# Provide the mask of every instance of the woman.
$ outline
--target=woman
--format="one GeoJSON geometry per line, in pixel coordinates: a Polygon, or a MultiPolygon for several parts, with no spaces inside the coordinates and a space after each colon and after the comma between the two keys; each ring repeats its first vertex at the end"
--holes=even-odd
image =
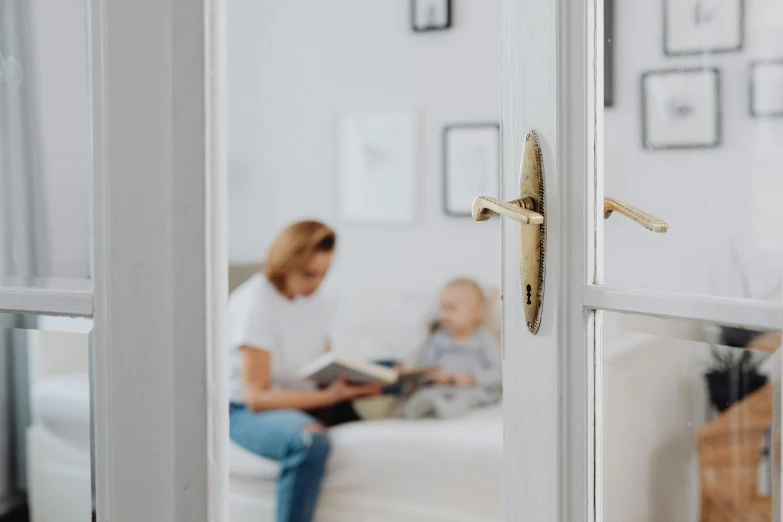
{"type": "Polygon", "coordinates": [[[242,295],[250,305],[243,313],[230,309],[231,334],[230,351],[231,372],[229,381],[230,405],[230,437],[239,445],[261,456],[278,461],[282,464],[277,493],[277,522],[312,522],[329,452],[329,443],[321,423],[306,412],[332,406],[354,398],[379,393],[376,386],[353,386],[339,379],[326,389],[318,390],[297,375],[299,369],[329,348],[327,334],[328,330],[326,309],[317,292],[331,266],[336,240],[336,234],[323,224],[311,220],[290,225],[276,238],[270,248],[263,272],[250,278],[232,297],[242,295]]]}

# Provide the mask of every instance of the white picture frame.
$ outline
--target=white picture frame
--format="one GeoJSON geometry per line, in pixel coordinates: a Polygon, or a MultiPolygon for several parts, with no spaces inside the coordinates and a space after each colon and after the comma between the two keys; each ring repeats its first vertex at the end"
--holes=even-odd
{"type": "Polygon", "coordinates": [[[441,31],[449,29],[452,24],[452,4],[451,0],[411,0],[411,26],[414,32],[422,32],[441,31]]]}
{"type": "Polygon", "coordinates": [[[740,51],[744,45],[744,0],[664,0],[664,53],[669,56],[676,56],[740,51]]]}
{"type": "Polygon", "coordinates": [[[500,160],[499,154],[500,140],[500,128],[498,123],[460,123],[445,126],[443,132],[443,197],[444,213],[449,216],[460,217],[470,217],[473,199],[481,194],[499,198],[500,160]]]}
{"type": "Polygon", "coordinates": [[[722,137],[720,102],[720,71],[716,68],[690,68],[688,69],[673,69],[647,72],[642,75],[642,141],[645,148],[654,150],[675,149],[710,148],[717,147],[721,144],[722,137]]]}
{"type": "Polygon", "coordinates": [[[750,114],[755,118],[783,118],[783,59],[756,62],[752,63],[750,69],[750,83],[749,87],[750,97],[750,114]]]}
{"type": "Polygon", "coordinates": [[[340,122],[339,168],[340,212],[342,220],[349,222],[397,224],[413,223],[416,217],[415,206],[416,162],[416,117],[414,112],[377,112],[344,115],[340,122]]]}

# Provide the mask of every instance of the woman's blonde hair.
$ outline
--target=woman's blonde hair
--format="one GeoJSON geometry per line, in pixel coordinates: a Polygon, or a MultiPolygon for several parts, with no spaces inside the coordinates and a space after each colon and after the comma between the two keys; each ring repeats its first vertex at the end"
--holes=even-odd
{"type": "Polygon", "coordinates": [[[270,282],[280,291],[284,291],[286,276],[293,271],[301,270],[310,262],[314,255],[320,252],[332,252],[336,244],[336,233],[330,228],[322,223],[315,221],[299,221],[283,229],[270,246],[263,272],[270,282]]]}

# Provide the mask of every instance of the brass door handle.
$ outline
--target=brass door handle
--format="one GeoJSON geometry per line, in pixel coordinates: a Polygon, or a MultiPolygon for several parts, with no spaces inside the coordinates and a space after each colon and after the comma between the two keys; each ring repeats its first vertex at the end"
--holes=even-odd
{"type": "Polygon", "coordinates": [[[475,221],[486,221],[494,214],[499,214],[507,217],[524,224],[540,225],[544,223],[544,217],[536,211],[535,199],[531,196],[524,196],[518,199],[507,202],[501,201],[491,197],[485,196],[480,196],[474,199],[472,207],[472,216],[475,221]]]}
{"type": "Polygon", "coordinates": [[[606,197],[604,200],[604,219],[608,219],[614,211],[616,211],[653,232],[664,233],[668,231],[668,223],[661,219],[647,213],[622,201],[612,198],[606,197]]]}
{"type": "Polygon", "coordinates": [[[507,202],[487,196],[478,196],[472,203],[472,218],[477,221],[486,221],[494,214],[500,214],[516,221],[523,225],[536,225],[519,227],[519,233],[521,292],[527,328],[531,333],[536,334],[540,326],[544,291],[545,259],[547,239],[546,234],[546,211],[542,151],[535,131],[531,130],[526,135],[522,154],[518,198],[507,202]]]}

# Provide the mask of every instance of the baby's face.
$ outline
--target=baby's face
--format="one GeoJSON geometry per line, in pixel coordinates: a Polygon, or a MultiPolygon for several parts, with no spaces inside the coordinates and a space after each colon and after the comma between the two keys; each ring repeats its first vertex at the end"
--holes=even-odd
{"type": "Polygon", "coordinates": [[[481,318],[480,296],[476,296],[474,290],[466,286],[454,286],[445,289],[441,295],[440,300],[440,308],[439,319],[441,327],[451,334],[465,333],[470,332],[476,328],[481,318]]]}

